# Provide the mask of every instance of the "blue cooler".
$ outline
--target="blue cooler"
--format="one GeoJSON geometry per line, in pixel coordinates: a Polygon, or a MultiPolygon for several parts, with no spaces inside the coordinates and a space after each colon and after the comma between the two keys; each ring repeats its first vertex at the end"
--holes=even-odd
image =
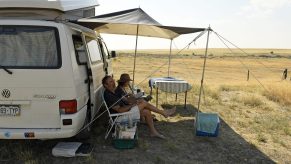
{"type": "Polygon", "coordinates": [[[218,114],[214,113],[204,113],[198,112],[196,116],[195,126],[196,130],[196,136],[203,136],[212,137],[216,137],[218,136],[219,126],[220,122],[218,114]]]}

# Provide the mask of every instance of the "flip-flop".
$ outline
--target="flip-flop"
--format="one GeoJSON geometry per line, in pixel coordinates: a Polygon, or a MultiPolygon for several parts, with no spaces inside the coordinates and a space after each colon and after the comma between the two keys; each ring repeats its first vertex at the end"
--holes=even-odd
{"type": "Polygon", "coordinates": [[[167,109],[167,111],[171,111],[171,113],[168,113],[167,117],[172,116],[174,115],[176,111],[176,107],[175,107],[171,109],[167,109]]]}
{"type": "Polygon", "coordinates": [[[152,118],[154,122],[160,121],[156,118],[156,116],[152,114],[152,118]]]}
{"type": "Polygon", "coordinates": [[[166,139],[166,137],[164,135],[160,134],[157,135],[151,135],[152,139],[153,138],[166,139]]]}

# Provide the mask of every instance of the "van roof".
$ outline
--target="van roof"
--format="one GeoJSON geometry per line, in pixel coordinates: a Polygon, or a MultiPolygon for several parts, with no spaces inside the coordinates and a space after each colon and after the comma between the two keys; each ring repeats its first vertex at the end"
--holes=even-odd
{"type": "Polygon", "coordinates": [[[0,0],[0,19],[14,19],[12,18],[21,19],[33,19],[52,20],[56,19],[63,20],[77,20],[81,18],[90,17],[95,16],[95,7],[99,5],[98,0],[0,0]]]}
{"type": "Polygon", "coordinates": [[[85,8],[92,8],[99,5],[98,0],[0,0],[0,9],[15,8],[27,8],[46,9],[51,9],[58,10],[63,12],[85,8]]]}

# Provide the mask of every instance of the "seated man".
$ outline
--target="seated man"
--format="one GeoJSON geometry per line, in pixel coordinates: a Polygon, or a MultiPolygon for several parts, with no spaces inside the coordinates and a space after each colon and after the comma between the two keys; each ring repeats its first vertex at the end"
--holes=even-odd
{"type": "MultiPolygon", "coordinates": [[[[144,100],[138,100],[134,103],[130,104],[128,104],[122,100],[122,97],[120,97],[115,93],[116,87],[114,79],[110,76],[106,76],[102,79],[102,83],[105,89],[104,96],[104,98],[109,108],[112,113],[121,113],[131,111],[137,114],[134,114],[134,117],[139,116],[145,117],[146,122],[150,130],[150,136],[154,137],[165,138],[162,134],[161,134],[155,129],[152,116],[151,111],[162,115],[165,117],[167,117],[171,115],[175,112],[175,109],[167,110],[168,111],[162,110],[160,110],[153,106],[148,103],[147,102],[146,104],[144,100]]],[[[136,118],[131,118],[134,119],[136,118]]]]}

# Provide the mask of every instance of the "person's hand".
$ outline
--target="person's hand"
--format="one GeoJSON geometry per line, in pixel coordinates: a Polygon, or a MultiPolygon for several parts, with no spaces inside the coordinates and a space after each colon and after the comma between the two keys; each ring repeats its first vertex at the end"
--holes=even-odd
{"type": "Polygon", "coordinates": [[[135,101],[137,102],[135,103],[139,104],[143,102],[143,100],[141,99],[139,99],[135,101]]]}
{"type": "Polygon", "coordinates": [[[127,100],[129,104],[133,104],[136,103],[136,99],[133,97],[128,97],[127,100]]]}

